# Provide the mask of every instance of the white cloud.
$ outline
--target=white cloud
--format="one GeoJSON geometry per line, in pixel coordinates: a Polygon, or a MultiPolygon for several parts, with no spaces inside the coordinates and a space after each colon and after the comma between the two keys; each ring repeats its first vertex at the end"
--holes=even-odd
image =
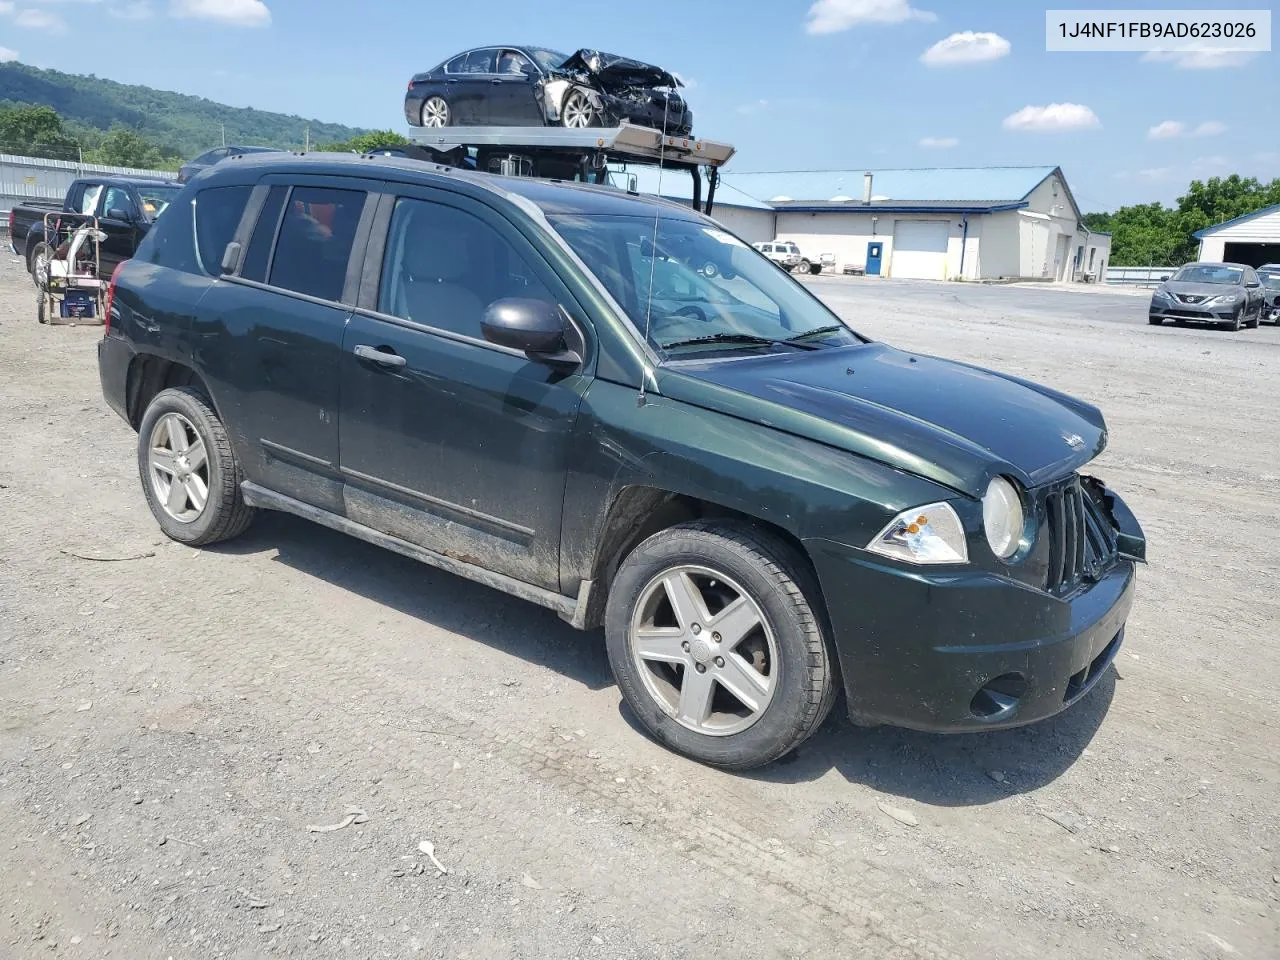
{"type": "Polygon", "coordinates": [[[14,61],[18,59],[19,55],[19,52],[6,47],[0,46],[0,63],[5,63],[14,61]]]}
{"type": "Polygon", "coordinates": [[[0,0],[0,15],[8,15],[13,13],[14,9],[14,2],[11,0],[0,0]]]}
{"type": "Polygon", "coordinates": [[[758,112],[764,109],[768,106],[768,101],[764,99],[760,99],[749,103],[741,105],[737,107],[737,112],[744,115],[750,115],[758,112]]]}
{"type": "Polygon", "coordinates": [[[1212,50],[1200,50],[1196,51],[1147,51],[1141,58],[1141,62],[1172,62],[1179,69],[1216,69],[1243,66],[1252,60],[1255,54],[1251,52],[1212,50]]]}
{"type": "Polygon", "coordinates": [[[1228,128],[1226,124],[1220,121],[1213,120],[1200,123],[1189,135],[1196,137],[1209,137],[1219,135],[1225,132],[1228,128]]]}
{"type": "Polygon", "coordinates": [[[1101,125],[1098,117],[1088,106],[1071,103],[1057,103],[1044,106],[1027,106],[1006,117],[1003,122],[1004,129],[1009,130],[1039,132],[1059,132],[1097,127],[1101,125]]]}
{"type": "Polygon", "coordinates": [[[890,24],[913,20],[931,22],[937,19],[935,14],[910,7],[909,0],[816,0],[809,9],[805,29],[809,34],[823,34],[840,32],[864,23],[890,24]]]}
{"type": "Polygon", "coordinates": [[[28,8],[18,11],[13,21],[16,26],[32,29],[44,30],[55,33],[65,32],[66,24],[60,15],[45,10],[28,8]]]}
{"type": "Polygon", "coordinates": [[[271,14],[263,0],[171,0],[170,13],[173,17],[211,20],[235,26],[269,26],[271,22],[271,14]]]}
{"type": "Polygon", "coordinates": [[[1173,139],[1184,136],[1186,132],[1186,126],[1183,122],[1169,120],[1160,123],[1148,129],[1147,138],[1151,140],[1173,139]]]}
{"type": "Polygon", "coordinates": [[[1168,120],[1149,128],[1147,138],[1151,140],[1161,140],[1188,137],[1210,137],[1219,135],[1225,132],[1228,128],[1225,123],[1215,120],[1204,121],[1192,128],[1182,121],[1168,120]]]}
{"type": "Polygon", "coordinates": [[[133,0],[109,8],[109,14],[116,18],[126,20],[142,20],[150,18],[153,14],[149,0],[133,0]]]}
{"type": "Polygon", "coordinates": [[[1149,168],[1138,171],[1138,176],[1143,179],[1150,180],[1166,180],[1172,178],[1175,172],[1173,168],[1169,167],[1160,167],[1158,168],[1149,168]]]}
{"type": "Polygon", "coordinates": [[[958,146],[960,142],[956,137],[925,137],[918,140],[918,145],[923,148],[934,149],[946,149],[958,146]]]}
{"type": "Polygon", "coordinates": [[[675,71],[671,71],[673,76],[682,83],[685,90],[692,90],[698,87],[698,82],[694,78],[685,76],[681,73],[675,71]]]}
{"type": "Polygon", "coordinates": [[[945,66],[977,63],[995,60],[1008,55],[1011,50],[1010,42],[997,34],[988,32],[980,33],[966,31],[953,34],[931,46],[919,58],[921,62],[929,66],[945,66]]]}

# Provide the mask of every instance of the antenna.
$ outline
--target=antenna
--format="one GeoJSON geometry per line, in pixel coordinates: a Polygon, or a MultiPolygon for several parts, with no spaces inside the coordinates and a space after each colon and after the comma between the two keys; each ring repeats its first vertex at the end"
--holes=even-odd
{"type": "MultiPolygon", "coordinates": [[[[648,289],[646,309],[644,337],[647,344],[649,340],[652,310],[652,295],[656,270],[657,248],[661,204],[657,203],[655,209],[648,289]]],[[[662,186],[668,119],[669,97],[664,97],[664,108],[662,128],[662,139],[660,144],[657,194],[658,200],[662,198],[662,186]]],[[[637,406],[643,406],[646,401],[645,392],[648,372],[647,366],[642,372],[640,389],[637,399],[637,406]]]]}

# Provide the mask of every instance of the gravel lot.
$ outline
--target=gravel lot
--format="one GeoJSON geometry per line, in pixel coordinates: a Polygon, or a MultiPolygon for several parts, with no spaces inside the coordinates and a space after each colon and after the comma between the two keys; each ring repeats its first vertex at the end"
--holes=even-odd
{"type": "Polygon", "coordinates": [[[1102,404],[1113,436],[1096,471],[1126,495],[1152,542],[1118,669],[1070,713],[1025,731],[953,738],[854,728],[837,715],[797,755],[757,775],[727,775],[686,762],[647,741],[620,706],[598,634],[578,634],[549,613],[286,516],[264,516],[240,542],[197,552],[163,540],[138,490],[133,434],[100,400],[94,347],[101,329],[36,326],[33,287],[7,255],[0,259],[0,913],[0,956],[153,958],[259,957],[640,958],[1274,958],[1280,939],[1280,667],[1280,544],[1280,328],[1240,332],[1147,327],[1141,294],[815,278],[811,288],[867,332],[900,345],[1023,373],[1102,404]],[[418,848],[429,840],[445,874],[418,848]]]}

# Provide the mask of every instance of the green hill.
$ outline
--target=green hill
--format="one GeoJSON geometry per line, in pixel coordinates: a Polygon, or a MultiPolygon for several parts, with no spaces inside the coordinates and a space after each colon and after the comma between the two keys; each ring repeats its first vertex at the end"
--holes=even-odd
{"type": "Polygon", "coordinates": [[[226,143],[283,147],[302,147],[309,127],[312,145],[346,141],[367,131],[362,129],[290,115],[230,106],[199,97],[117,82],[92,76],[74,75],[12,63],[0,63],[0,107],[21,104],[48,105],[67,121],[68,132],[95,131],[102,134],[123,127],[159,146],[164,154],[191,157],[222,142],[224,124],[226,143]]]}

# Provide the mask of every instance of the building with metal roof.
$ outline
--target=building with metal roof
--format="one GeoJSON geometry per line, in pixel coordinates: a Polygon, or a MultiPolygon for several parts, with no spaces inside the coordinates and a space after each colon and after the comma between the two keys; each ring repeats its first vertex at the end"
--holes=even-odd
{"type": "MultiPolygon", "coordinates": [[[[1110,235],[1088,231],[1060,167],[1045,166],[1008,166],[1004,167],[750,172],[722,171],[713,217],[750,242],[791,241],[814,263],[825,263],[830,270],[900,278],[990,280],[1030,279],[1056,281],[1096,280],[1104,276],[1110,252],[1110,235]]],[[[620,186],[634,174],[638,191],[688,201],[693,194],[687,177],[665,175],[660,186],[656,169],[633,169],[613,179],[620,186]]]]}
{"type": "Polygon", "coordinates": [[[1193,236],[1200,240],[1199,261],[1242,263],[1255,267],[1270,263],[1280,263],[1280,203],[1254,211],[1196,232],[1193,236]]]}

